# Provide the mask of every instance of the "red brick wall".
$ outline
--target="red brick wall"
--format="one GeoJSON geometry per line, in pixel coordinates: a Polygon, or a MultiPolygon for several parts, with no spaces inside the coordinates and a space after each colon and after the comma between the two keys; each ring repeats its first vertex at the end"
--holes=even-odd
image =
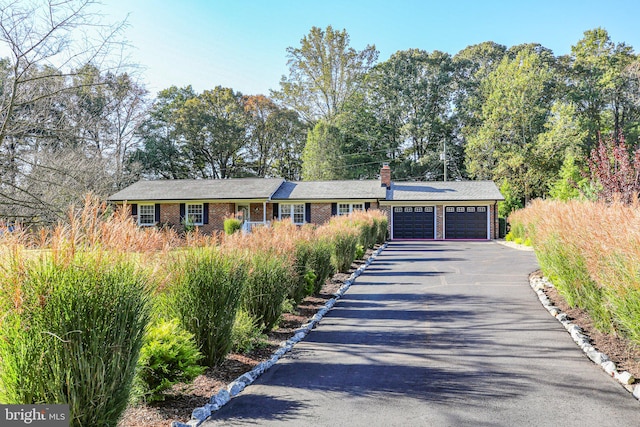
{"type": "Polygon", "coordinates": [[[444,205],[437,205],[435,206],[436,212],[435,210],[436,216],[436,239],[443,239],[444,237],[444,205]]]}
{"type": "Polygon", "coordinates": [[[320,225],[324,224],[330,220],[332,211],[331,207],[332,203],[312,203],[311,205],[309,222],[315,224],[320,225]]]}

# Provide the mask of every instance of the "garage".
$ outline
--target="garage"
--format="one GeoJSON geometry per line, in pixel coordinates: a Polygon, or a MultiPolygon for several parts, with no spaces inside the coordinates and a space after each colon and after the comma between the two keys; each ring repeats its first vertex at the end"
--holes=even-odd
{"type": "Polygon", "coordinates": [[[434,224],[434,210],[433,206],[395,206],[393,209],[393,239],[435,239],[434,224]]]}
{"type": "Polygon", "coordinates": [[[488,218],[487,206],[447,206],[445,210],[445,239],[488,239],[488,233],[487,228],[489,223],[488,218]]]}

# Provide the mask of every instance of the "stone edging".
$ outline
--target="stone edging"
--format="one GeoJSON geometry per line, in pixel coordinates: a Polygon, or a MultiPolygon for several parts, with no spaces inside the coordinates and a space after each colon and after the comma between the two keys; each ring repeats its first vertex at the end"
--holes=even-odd
{"type": "Polygon", "coordinates": [[[324,307],[317,312],[308,323],[299,328],[294,335],[288,340],[280,343],[280,347],[272,356],[269,360],[262,362],[256,366],[250,371],[245,373],[229,384],[215,395],[210,398],[209,402],[202,407],[195,408],[192,413],[191,420],[186,423],[175,421],[171,422],[171,427],[196,427],[201,424],[216,411],[229,402],[231,398],[236,396],[247,386],[251,384],[262,374],[276,363],[281,357],[292,349],[295,344],[299,342],[310,332],[351,286],[355,280],[375,259],[387,246],[387,242],[379,248],[355,271],[351,275],[334,295],[334,297],[327,302],[324,307]]]}
{"type": "Polygon", "coordinates": [[[560,311],[560,309],[552,304],[544,292],[544,287],[553,287],[553,284],[545,277],[532,277],[530,280],[530,285],[536,293],[541,303],[549,312],[553,316],[560,322],[589,359],[598,365],[608,374],[614,378],[628,391],[637,399],[640,400],[640,384],[633,386],[635,379],[628,371],[619,372],[614,362],[605,354],[596,350],[590,343],[589,337],[585,335],[580,327],[574,324],[569,321],[566,314],[560,311]]]}

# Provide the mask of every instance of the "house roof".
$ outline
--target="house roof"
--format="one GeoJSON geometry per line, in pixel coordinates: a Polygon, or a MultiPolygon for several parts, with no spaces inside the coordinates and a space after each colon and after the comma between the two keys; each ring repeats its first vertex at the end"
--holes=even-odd
{"type": "Polygon", "coordinates": [[[284,182],[271,198],[275,200],[329,200],[352,199],[384,199],[386,195],[386,188],[382,186],[379,180],[349,180],[345,181],[314,181],[284,182]]]}
{"type": "Polygon", "coordinates": [[[391,188],[387,190],[386,201],[475,201],[504,200],[504,198],[493,181],[455,181],[437,182],[393,182],[391,188]]]}
{"type": "Polygon", "coordinates": [[[141,180],[110,196],[108,201],[138,201],[147,200],[151,201],[174,200],[210,200],[249,199],[269,199],[283,183],[284,179],[246,178],[231,179],[161,180],[141,180]]]}
{"type": "Polygon", "coordinates": [[[247,178],[218,180],[205,179],[195,180],[142,180],[110,196],[108,201],[165,201],[188,200],[267,200],[271,199],[275,201],[300,200],[378,200],[390,202],[425,201],[488,201],[504,199],[493,181],[404,182],[393,182],[391,188],[387,190],[378,180],[312,181],[290,182],[281,179],[247,178]]]}

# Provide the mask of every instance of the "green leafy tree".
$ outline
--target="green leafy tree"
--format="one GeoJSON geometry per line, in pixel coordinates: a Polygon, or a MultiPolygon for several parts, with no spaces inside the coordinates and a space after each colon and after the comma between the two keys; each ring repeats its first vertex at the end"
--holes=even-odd
{"type": "Polygon", "coordinates": [[[229,88],[219,86],[211,90],[207,90],[194,98],[187,100],[178,112],[177,123],[177,129],[184,141],[184,151],[187,155],[193,169],[199,177],[204,178],[224,179],[233,176],[241,170],[242,157],[240,152],[247,145],[246,117],[242,100],[242,95],[229,88]]]}
{"type": "Polygon", "coordinates": [[[590,150],[596,144],[599,133],[612,134],[617,138],[630,128],[637,127],[639,118],[638,104],[634,100],[637,96],[638,79],[637,66],[637,58],[632,48],[624,43],[614,43],[605,29],[596,28],[584,32],[584,37],[572,47],[569,59],[570,67],[570,94],[574,103],[578,106],[578,111],[588,133],[586,151],[590,150]]]}
{"type": "Polygon", "coordinates": [[[142,174],[148,178],[179,179],[194,178],[195,174],[184,151],[184,141],[178,130],[178,124],[179,112],[187,101],[197,96],[191,86],[180,88],[173,86],[159,92],[153,104],[149,110],[147,117],[138,130],[137,135],[141,142],[141,146],[131,157],[131,162],[140,165],[142,174]]]}
{"type": "Polygon", "coordinates": [[[466,149],[468,171],[474,177],[480,179],[508,180],[513,185],[517,195],[525,199],[544,193],[544,186],[539,180],[540,173],[535,154],[538,136],[545,131],[544,127],[554,98],[555,75],[547,59],[532,49],[525,48],[519,51],[514,58],[504,57],[500,64],[481,84],[485,99],[482,112],[483,123],[475,135],[470,136],[466,149]]]}
{"type": "Polygon", "coordinates": [[[249,140],[246,155],[247,166],[253,175],[262,177],[267,176],[280,176],[289,179],[299,179],[301,172],[301,155],[306,133],[306,127],[299,119],[295,112],[279,107],[270,99],[262,95],[244,97],[244,106],[247,117],[247,132],[249,140]]]}
{"type": "Polygon", "coordinates": [[[587,192],[589,185],[589,179],[585,177],[583,169],[576,163],[576,159],[571,153],[565,157],[562,167],[559,172],[559,178],[551,184],[549,193],[552,198],[564,201],[583,198],[587,192]]]}
{"type": "Polygon", "coordinates": [[[307,141],[302,156],[302,178],[307,181],[320,180],[318,181],[340,179],[345,178],[347,168],[341,155],[341,145],[339,129],[329,123],[320,120],[308,134],[307,141]]]}
{"type": "Polygon", "coordinates": [[[329,26],[324,30],[313,26],[308,35],[302,37],[299,48],[289,47],[287,52],[289,75],[283,76],[280,82],[280,91],[272,93],[273,97],[300,114],[305,121],[312,123],[320,119],[331,120],[342,111],[345,103],[359,88],[362,78],[377,60],[378,52],[374,46],[368,46],[360,52],[349,46],[350,39],[346,30],[338,31],[329,26]]]}

